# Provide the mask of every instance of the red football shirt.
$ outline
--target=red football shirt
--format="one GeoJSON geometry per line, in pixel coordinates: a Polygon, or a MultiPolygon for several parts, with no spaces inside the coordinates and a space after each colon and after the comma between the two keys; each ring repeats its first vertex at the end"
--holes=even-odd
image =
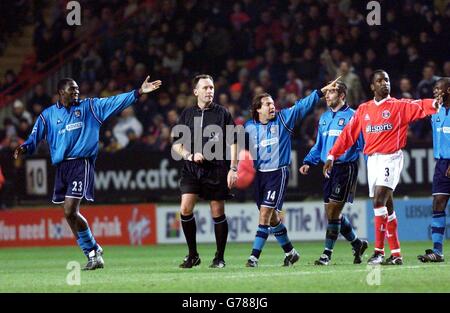
{"type": "Polygon", "coordinates": [[[433,114],[437,112],[434,106],[434,99],[413,100],[409,99],[397,99],[389,97],[378,102],[371,100],[360,105],[349,123],[348,123],[328,154],[335,160],[339,158],[349,148],[355,143],[361,131],[365,140],[364,154],[371,155],[375,153],[386,154],[391,154],[401,149],[406,145],[407,131],[409,123],[433,114]]]}

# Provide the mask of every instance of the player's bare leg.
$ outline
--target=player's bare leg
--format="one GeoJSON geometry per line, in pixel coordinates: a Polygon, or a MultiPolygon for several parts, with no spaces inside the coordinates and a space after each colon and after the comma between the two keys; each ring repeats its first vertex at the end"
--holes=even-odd
{"type": "Polygon", "coordinates": [[[79,207],[82,199],[70,198],[66,197],[64,203],[63,202],[64,213],[66,220],[74,235],[77,240],[78,238],[78,232],[86,230],[88,226],[86,219],[80,214],[79,207]]]}
{"type": "Polygon", "coordinates": [[[433,243],[433,249],[427,249],[423,255],[419,255],[418,258],[421,262],[444,262],[443,248],[443,244],[445,232],[446,222],[446,214],[445,210],[447,206],[449,199],[450,195],[441,194],[433,195],[432,214],[431,235],[433,243]]]}
{"type": "Polygon", "coordinates": [[[221,268],[225,267],[224,254],[225,249],[227,241],[228,233],[228,223],[226,218],[224,206],[225,206],[225,201],[221,200],[211,200],[210,203],[211,215],[213,219],[217,250],[216,251],[215,256],[210,267],[213,268],[221,268]]]}
{"type": "Polygon", "coordinates": [[[187,193],[182,195],[180,211],[182,228],[185,236],[189,251],[189,254],[185,258],[183,262],[180,266],[182,268],[191,268],[200,264],[201,262],[197,251],[196,236],[196,223],[195,218],[193,214],[193,210],[198,198],[197,194],[189,194],[187,193]]]}
{"type": "Polygon", "coordinates": [[[104,267],[103,250],[97,243],[93,235],[92,234],[87,221],[81,214],[79,209],[81,201],[81,199],[66,197],[63,205],[65,217],[77,241],[84,253],[88,258],[88,262],[84,268],[84,270],[93,270],[104,267]]]}

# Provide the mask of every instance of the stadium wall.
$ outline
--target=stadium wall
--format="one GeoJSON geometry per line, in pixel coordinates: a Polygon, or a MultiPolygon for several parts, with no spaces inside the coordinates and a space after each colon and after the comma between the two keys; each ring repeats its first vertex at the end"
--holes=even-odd
{"type": "MultiPolygon", "coordinates": [[[[96,238],[103,245],[131,245],[156,244],[156,210],[154,204],[134,204],[132,205],[88,206],[81,208],[83,214],[90,223],[90,227],[96,238]]],[[[31,209],[22,209],[0,212],[0,247],[35,246],[59,246],[76,244],[71,231],[66,221],[61,208],[35,208],[31,209]]]]}
{"type": "MultiPolygon", "coordinates": [[[[185,239],[181,229],[178,204],[170,205],[140,204],[113,205],[85,206],[81,210],[88,220],[95,237],[104,245],[138,245],[184,243],[185,239]]],[[[31,246],[51,246],[74,245],[73,235],[65,220],[62,209],[35,208],[31,209],[22,209],[0,212],[0,247],[31,246]]],[[[312,240],[324,240],[327,223],[322,201],[313,202],[285,202],[283,209],[284,222],[293,241],[312,240]]],[[[432,197],[393,201],[399,223],[399,234],[401,241],[431,241],[430,221],[432,197]]],[[[252,242],[258,222],[258,211],[255,205],[251,202],[239,204],[229,203],[226,207],[226,213],[229,225],[229,242],[252,242]]],[[[374,239],[373,212],[371,200],[357,200],[352,206],[348,205],[343,209],[361,238],[368,238],[371,243],[374,239]]],[[[215,243],[214,227],[210,214],[210,207],[205,203],[200,203],[196,206],[197,238],[199,243],[215,243]]],[[[446,231],[446,238],[450,238],[450,232],[446,231]]],[[[276,241],[271,235],[269,241],[276,241]]]]}
{"type": "MultiPolygon", "coordinates": [[[[113,153],[100,153],[96,162],[95,181],[95,189],[96,203],[129,203],[179,201],[179,177],[183,163],[174,161],[169,152],[134,153],[126,150],[113,153]],[[134,160],[131,162],[123,162],[123,160],[134,160]]],[[[432,148],[416,146],[404,149],[404,166],[401,176],[401,182],[396,191],[396,196],[424,196],[430,193],[435,164],[432,148]]],[[[55,169],[50,163],[49,159],[37,156],[26,159],[24,170],[17,176],[17,185],[15,189],[20,203],[46,203],[51,198],[53,191],[55,169]]],[[[300,201],[307,197],[321,197],[323,176],[321,166],[312,167],[307,177],[299,174],[298,170],[307,151],[303,148],[292,149],[292,161],[286,201],[300,201]]],[[[367,180],[367,171],[364,157],[360,155],[357,196],[366,197],[368,193],[367,180]]],[[[252,199],[250,189],[245,196],[248,201],[252,199]]]]}
{"type": "MultiPolygon", "coordinates": [[[[288,230],[290,239],[295,241],[306,240],[322,240],[326,231],[327,221],[322,202],[286,202],[283,207],[284,217],[284,222],[288,230]]],[[[255,204],[251,203],[244,204],[230,204],[226,205],[226,214],[229,226],[229,242],[251,242],[253,241],[259,216],[255,204]]],[[[181,228],[180,221],[179,209],[178,205],[169,206],[166,205],[157,207],[157,232],[158,243],[184,243],[185,241],[181,228]]],[[[206,204],[196,205],[195,214],[197,225],[197,241],[205,243],[208,242],[215,242],[214,225],[210,216],[210,207],[206,204]]],[[[345,212],[363,237],[367,237],[366,206],[366,201],[356,201],[353,206],[349,206],[345,208],[345,212]]],[[[276,241],[272,235],[269,240],[276,241]]]]}
{"type": "MultiPolygon", "coordinates": [[[[432,207],[432,197],[427,198],[418,198],[398,200],[394,200],[394,206],[398,223],[398,227],[399,239],[402,241],[431,241],[431,229],[432,207]]],[[[372,202],[368,201],[367,204],[367,211],[368,223],[367,227],[369,241],[374,242],[374,231],[372,202]]],[[[450,239],[450,222],[448,218],[445,237],[443,238],[450,239]]],[[[450,202],[447,208],[447,216],[450,212],[450,202]]]]}

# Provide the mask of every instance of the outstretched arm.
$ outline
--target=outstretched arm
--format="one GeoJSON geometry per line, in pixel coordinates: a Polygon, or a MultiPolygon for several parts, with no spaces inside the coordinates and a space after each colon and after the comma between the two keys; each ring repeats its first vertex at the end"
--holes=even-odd
{"type": "Polygon", "coordinates": [[[407,124],[414,121],[436,113],[439,109],[439,105],[443,102],[442,98],[442,94],[437,94],[434,99],[420,99],[416,100],[408,99],[398,99],[403,104],[404,108],[401,112],[403,113],[403,119],[407,124]]]}
{"type": "Polygon", "coordinates": [[[140,95],[148,93],[150,93],[156,90],[161,86],[162,82],[163,81],[158,80],[151,82],[150,81],[150,76],[147,76],[143,83],[142,84],[138,92],[139,92],[140,95]]]}
{"type": "Polygon", "coordinates": [[[292,132],[296,122],[301,116],[302,118],[308,114],[316,103],[318,103],[321,97],[329,90],[336,88],[336,84],[340,77],[339,77],[332,82],[319,90],[314,90],[311,94],[304,98],[296,100],[295,105],[289,108],[281,110],[280,114],[281,120],[284,126],[291,132],[292,132]]]}
{"type": "Polygon", "coordinates": [[[118,113],[136,102],[140,95],[152,92],[156,90],[161,86],[162,82],[159,80],[150,82],[150,76],[147,76],[139,89],[109,97],[105,98],[94,98],[89,105],[96,119],[101,123],[105,120],[110,116],[118,113]]]}

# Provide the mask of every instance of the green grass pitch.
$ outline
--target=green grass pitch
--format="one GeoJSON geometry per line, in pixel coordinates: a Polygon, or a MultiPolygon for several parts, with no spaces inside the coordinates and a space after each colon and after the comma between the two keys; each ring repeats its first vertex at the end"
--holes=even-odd
{"type": "MultiPolygon", "coordinates": [[[[208,268],[216,247],[212,244],[199,244],[199,251],[202,261],[201,265],[192,269],[178,269],[187,249],[185,245],[165,245],[138,247],[104,247],[105,269],[80,273],[80,285],[68,285],[66,279],[70,271],[66,267],[69,261],[78,261],[83,267],[86,261],[77,247],[27,248],[0,248],[0,292],[164,292],[196,293],[227,292],[233,293],[252,292],[291,292],[295,293],[306,292],[450,292],[450,263],[421,264],[415,257],[430,246],[431,242],[403,243],[402,248],[405,265],[374,268],[367,266],[366,261],[374,246],[369,246],[361,265],[353,265],[350,245],[340,240],[336,245],[331,265],[324,267],[313,266],[314,260],[321,254],[323,242],[296,242],[294,245],[301,255],[300,261],[294,266],[287,268],[281,267],[284,256],[279,246],[274,242],[267,243],[262,254],[259,268],[246,268],[244,265],[251,250],[251,243],[228,243],[226,257],[227,266],[223,269],[212,269],[208,268]]],[[[446,242],[445,251],[449,251],[450,245],[446,242]]]]}

